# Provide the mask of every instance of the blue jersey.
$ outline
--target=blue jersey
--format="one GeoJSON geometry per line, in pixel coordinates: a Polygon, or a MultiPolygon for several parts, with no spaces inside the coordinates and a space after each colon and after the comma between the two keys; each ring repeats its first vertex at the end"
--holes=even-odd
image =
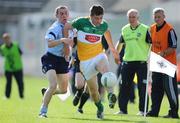
{"type": "MultiPolygon", "coordinates": [[[[48,44],[48,40],[53,40],[58,41],[65,36],[63,34],[64,25],[61,23],[57,21],[53,23],[46,33],[45,38],[47,44],[48,44]]],[[[63,51],[64,44],[62,43],[54,47],[49,48],[46,44],[46,51],[52,54],[58,56],[62,56],[60,57],[64,56],[64,49],[63,51]]]]}

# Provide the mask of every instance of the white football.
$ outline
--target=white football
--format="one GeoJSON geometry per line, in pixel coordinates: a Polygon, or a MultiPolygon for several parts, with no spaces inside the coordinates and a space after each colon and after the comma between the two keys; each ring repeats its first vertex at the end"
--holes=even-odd
{"type": "Polygon", "coordinates": [[[101,82],[103,86],[108,87],[114,87],[117,83],[117,79],[116,75],[112,72],[107,72],[103,74],[101,78],[101,82]]]}

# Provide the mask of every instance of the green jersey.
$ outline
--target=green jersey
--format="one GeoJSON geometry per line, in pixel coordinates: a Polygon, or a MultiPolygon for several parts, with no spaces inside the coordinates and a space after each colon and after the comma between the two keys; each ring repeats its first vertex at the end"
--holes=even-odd
{"type": "Polygon", "coordinates": [[[8,47],[4,44],[0,47],[1,53],[5,58],[4,61],[4,70],[7,71],[12,72],[16,71],[21,70],[23,66],[22,63],[21,55],[20,53],[18,44],[16,42],[12,42],[12,46],[8,47]]]}
{"type": "Polygon", "coordinates": [[[77,29],[77,41],[78,39],[77,46],[77,50],[78,56],[80,60],[81,61],[90,59],[94,57],[103,52],[103,49],[101,41],[102,41],[102,37],[107,30],[108,28],[108,23],[107,25],[106,21],[102,20],[102,23],[98,26],[93,25],[90,18],[88,17],[83,17],[85,18],[80,18],[76,19],[72,22],[72,26],[77,29]]]}
{"type": "Polygon", "coordinates": [[[140,24],[136,29],[132,30],[130,26],[130,24],[125,25],[122,29],[122,35],[124,40],[125,46],[125,53],[123,59],[125,61],[147,61],[148,54],[149,48],[150,45],[146,42],[146,35],[148,30],[148,26],[144,25],[145,24],[140,24]]]}

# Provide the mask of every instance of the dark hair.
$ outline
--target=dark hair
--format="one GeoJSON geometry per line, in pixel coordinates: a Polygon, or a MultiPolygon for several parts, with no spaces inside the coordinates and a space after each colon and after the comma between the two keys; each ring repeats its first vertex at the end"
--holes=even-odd
{"type": "Polygon", "coordinates": [[[97,16],[105,14],[104,13],[104,8],[102,6],[98,5],[93,5],[90,9],[90,13],[91,11],[90,16],[92,16],[96,15],[97,16]]]}

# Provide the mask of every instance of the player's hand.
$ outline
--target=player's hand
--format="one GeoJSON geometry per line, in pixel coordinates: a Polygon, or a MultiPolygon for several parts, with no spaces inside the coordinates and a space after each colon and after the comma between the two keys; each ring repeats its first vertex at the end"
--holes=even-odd
{"type": "Polygon", "coordinates": [[[69,63],[70,57],[71,56],[64,56],[67,63],[68,61],[69,63]]]}
{"type": "Polygon", "coordinates": [[[117,64],[121,64],[120,59],[118,58],[116,59],[115,57],[115,63],[117,64]]]}
{"type": "Polygon", "coordinates": [[[163,57],[165,56],[165,52],[161,51],[163,52],[158,52],[157,54],[163,57]]]}
{"type": "Polygon", "coordinates": [[[72,48],[73,44],[74,46],[73,39],[68,38],[64,38],[63,37],[62,42],[71,46],[72,48]]]}
{"type": "Polygon", "coordinates": [[[65,59],[68,63],[69,62],[71,53],[71,48],[68,44],[64,44],[64,53],[65,59]]]}
{"type": "Polygon", "coordinates": [[[120,64],[121,63],[120,60],[119,55],[117,51],[118,50],[115,50],[111,53],[113,53],[114,59],[116,64],[120,64]]]}

